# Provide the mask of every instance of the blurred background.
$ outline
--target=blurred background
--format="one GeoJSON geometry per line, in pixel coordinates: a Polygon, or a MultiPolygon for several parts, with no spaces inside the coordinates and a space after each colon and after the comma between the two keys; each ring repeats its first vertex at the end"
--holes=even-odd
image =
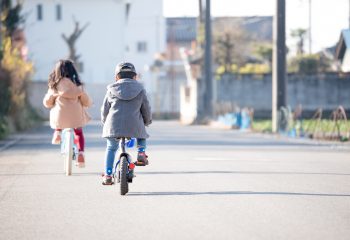
{"type": "Polygon", "coordinates": [[[114,82],[114,66],[121,61],[129,61],[135,64],[139,80],[147,90],[155,119],[178,119],[185,124],[213,122],[231,128],[253,128],[259,131],[274,131],[271,120],[273,109],[273,70],[282,66],[274,62],[274,51],[278,53],[277,38],[283,37],[286,64],[280,68],[286,78],[276,80],[287,84],[283,93],[284,103],[278,105],[278,131],[293,135],[304,135],[348,139],[349,131],[346,115],[350,108],[350,61],[349,57],[350,37],[350,0],[284,0],[247,0],[243,1],[225,0],[206,1],[200,0],[103,0],[99,1],[93,0],[1,0],[1,18],[0,121],[0,136],[4,137],[11,132],[27,129],[44,119],[48,119],[48,110],[43,108],[42,99],[47,90],[48,76],[58,59],[69,58],[76,63],[88,93],[94,99],[94,105],[89,111],[94,119],[99,119],[99,110],[108,84],[114,82]]]}

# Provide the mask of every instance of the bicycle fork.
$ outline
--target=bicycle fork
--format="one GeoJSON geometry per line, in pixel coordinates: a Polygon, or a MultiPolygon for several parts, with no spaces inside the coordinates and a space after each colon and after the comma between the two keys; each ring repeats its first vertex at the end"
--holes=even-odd
{"type": "Polygon", "coordinates": [[[128,172],[127,174],[128,182],[132,182],[133,177],[135,177],[134,171],[135,165],[131,160],[132,159],[130,155],[127,152],[126,154],[125,145],[125,138],[121,138],[121,144],[120,142],[121,152],[119,158],[115,166],[114,172],[117,176],[117,182],[120,183],[120,172],[118,167],[120,164],[122,157],[124,157],[127,159],[128,165],[128,172]]]}

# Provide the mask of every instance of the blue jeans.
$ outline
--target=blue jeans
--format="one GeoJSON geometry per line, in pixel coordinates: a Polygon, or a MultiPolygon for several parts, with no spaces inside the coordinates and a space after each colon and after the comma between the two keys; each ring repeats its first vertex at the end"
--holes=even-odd
{"type": "MultiPolygon", "coordinates": [[[[115,157],[117,151],[119,146],[119,140],[118,140],[115,138],[107,138],[107,145],[105,157],[105,173],[106,175],[110,175],[113,173],[113,169],[115,157]]],[[[144,151],[146,148],[146,139],[140,139],[137,139],[137,143],[138,151],[144,151]]]]}

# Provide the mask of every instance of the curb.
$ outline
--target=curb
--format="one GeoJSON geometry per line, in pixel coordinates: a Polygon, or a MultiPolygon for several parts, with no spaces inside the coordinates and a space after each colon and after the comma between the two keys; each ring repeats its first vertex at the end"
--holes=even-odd
{"type": "Polygon", "coordinates": [[[279,134],[258,132],[250,129],[245,130],[235,129],[226,125],[213,121],[214,122],[210,122],[207,126],[214,129],[231,130],[238,131],[249,134],[262,137],[266,139],[283,140],[289,142],[300,143],[312,145],[325,146],[336,147],[340,149],[343,149],[350,150],[350,142],[343,142],[324,140],[319,140],[307,138],[301,138],[295,137],[295,138],[279,134]]]}
{"type": "Polygon", "coordinates": [[[14,139],[11,139],[0,141],[0,153],[10,148],[14,145],[21,140],[21,137],[18,137],[14,139]],[[1,143],[4,142],[3,144],[1,143]]]}
{"type": "Polygon", "coordinates": [[[290,142],[305,143],[303,144],[317,145],[321,146],[324,145],[333,146],[337,146],[341,147],[348,148],[350,149],[350,142],[342,142],[336,141],[322,140],[306,138],[298,137],[291,137],[279,134],[266,133],[254,132],[249,132],[252,134],[258,135],[265,138],[278,139],[276,140],[281,139],[290,142]]]}

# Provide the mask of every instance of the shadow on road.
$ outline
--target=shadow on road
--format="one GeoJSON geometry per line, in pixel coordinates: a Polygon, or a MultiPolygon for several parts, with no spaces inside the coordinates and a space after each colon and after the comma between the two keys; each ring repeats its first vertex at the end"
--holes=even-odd
{"type": "MultiPolygon", "coordinates": [[[[195,147],[200,146],[219,147],[231,146],[242,147],[288,147],[305,147],[309,145],[304,144],[283,142],[261,141],[240,142],[231,140],[232,141],[215,141],[205,140],[207,141],[199,140],[187,140],[189,141],[181,140],[169,140],[165,141],[161,140],[149,140],[149,145],[154,147],[159,146],[169,146],[167,145],[186,147],[195,147]]],[[[16,144],[17,145],[12,146],[13,149],[30,150],[36,151],[38,149],[52,150],[55,149],[59,150],[59,146],[53,145],[49,142],[52,140],[47,138],[41,139],[23,139],[16,144]]],[[[105,143],[104,139],[96,139],[86,138],[86,147],[89,149],[96,149],[105,150],[105,143]]]]}
{"type": "Polygon", "coordinates": [[[320,193],[310,193],[288,192],[264,192],[242,191],[216,191],[218,192],[212,191],[214,192],[133,192],[128,194],[128,196],[176,196],[209,195],[267,195],[288,196],[304,196],[325,197],[350,197],[350,194],[342,194],[320,193]]]}
{"type": "MultiPolygon", "coordinates": [[[[0,174],[0,176],[62,176],[66,174],[63,172],[52,172],[50,173],[12,173],[0,174]]],[[[74,171],[70,177],[79,176],[90,176],[92,175],[101,176],[102,172],[94,172],[78,173],[74,173],[74,171]]]]}
{"type": "MultiPolygon", "coordinates": [[[[178,175],[193,174],[237,174],[235,175],[241,174],[264,175],[318,175],[341,176],[350,176],[350,173],[329,173],[307,172],[270,172],[260,171],[262,172],[254,171],[153,171],[151,172],[136,172],[137,175],[173,175],[180,174],[178,175]]],[[[0,174],[0,176],[40,176],[61,175],[65,174],[62,172],[53,172],[49,173],[11,173],[0,174]]],[[[84,173],[73,173],[72,176],[82,176],[101,175],[103,172],[88,172],[84,173]]]]}
{"type": "Polygon", "coordinates": [[[234,139],[218,140],[211,140],[189,139],[190,140],[182,139],[168,139],[167,141],[161,140],[154,140],[150,139],[149,144],[153,146],[173,145],[174,146],[221,146],[219,147],[228,146],[238,146],[247,147],[245,146],[254,147],[264,147],[279,146],[277,147],[284,146],[293,146],[295,147],[310,146],[304,143],[297,143],[291,142],[261,139],[256,139],[258,140],[251,139],[248,141],[244,142],[240,139],[238,140],[234,139]]]}
{"type": "Polygon", "coordinates": [[[186,174],[250,174],[255,175],[253,174],[260,175],[320,175],[341,176],[350,176],[350,173],[333,173],[303,172],[280,172],[250,171],[156,171],[152,172],[140,172],[136,174],[141,175],[158,175],[177,174],[181,175],[186,174]]]}

